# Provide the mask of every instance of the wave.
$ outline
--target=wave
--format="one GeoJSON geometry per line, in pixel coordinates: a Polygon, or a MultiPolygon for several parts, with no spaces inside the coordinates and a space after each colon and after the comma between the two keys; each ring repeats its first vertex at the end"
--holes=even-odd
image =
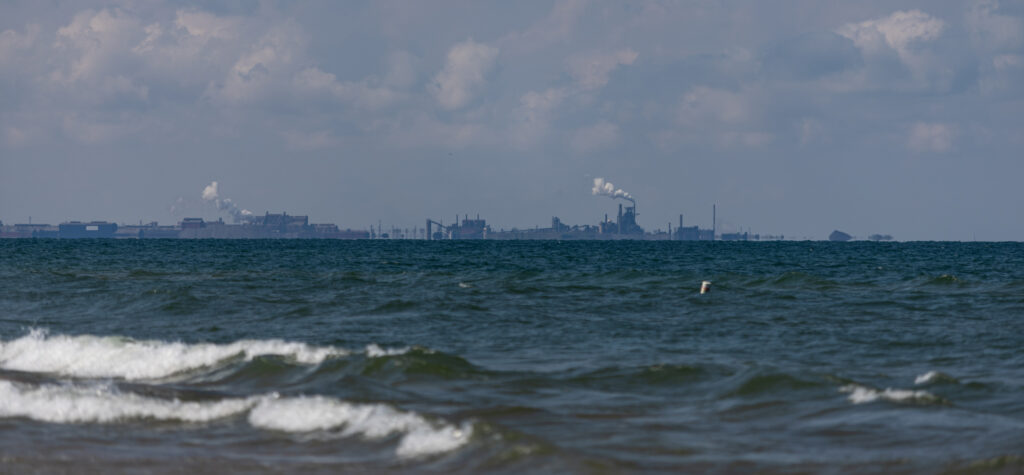
{"type": "Polygon", "coordinates": [[[944,373],[936,371],[928,371],[927,373],[917,376],[914,382],[915,385],[920,385],[936,383],[960,383],[957,379],[944,373]]]}
{"type": "Polygon", "coordinates": [[[214,401],[188,401],[160,399],[121,391],[112,384],[79,386],[46,384],[35,387],[0,380],[0,417],[22,417],[50,423],[111,423],[142,419],[202,423],[248,414],[248,423],[255,428],[293,433],[338,430],[343,437],[359,436],[369,439],[378,439],[400,434],[396,455],[403,458],[412,458],[452,451],[466,444],[472,435],[474,427],[468,422],[458,426],[443,422],[433,423],[417,413],[402,411],[383,404],[356,404],[337,399],[320,396],[281,397],[276,393],[245,398],[231,398],[214,401]]]}
{"type": "Polygon", "coordinates": [[[328,430],[342,428],[342,436],[360,435],[373,439],[379,439],[398,433],[403,434],[395,453],[401,457],[414,457],[450,451],[464,445],[472,434],[472,426],[465,422],[460,428],[449,424],[433,425],[417,413],[403,412],[381,404],[355,404],[319,396],[283,399],[265,398],[251,410],[248,420],[253,427],[289,432],[304,432],[328,430]]]}
{"type": "Polygon", "coordinates": [[[42,385],[36,388],[26,388],[8,381],[0,381],[0,417],[24,417],[45,422],[62,423],[74,423],[93,422],[105,423],[130,419],[152,419],[168,421],[203,422],[229,417],[249,409],[255,402],[251,399],[228,399],[212,402],[202,402],[174,400],[168,401],[127,393],[122,393],[110,385],[100,385],[84,387],[61,385],[42,385]]]}
{"type": "Polygon", "coordinates": [[[921,390],[908,390],[887,388],[883,390],[879,390],[854,384],[839,387],[839,392],[849,393],[848,399],[855,404],[860,404],[873,402],[880,399],[894,402],[907,403],[930,404],[943,403],[942,399],[929,392],[921,390]]]}
{"type": "MultiPolygon", "coordinates": [[[[203,368],[210,368],[236,361],[248,361],[265,356],[278,356],[300,364],[310,365],[319,364],[330,358],[344,357],[353,354],[351,350],[329,346],[323,347],[281,340],[241,340],[226,344],[169,342],[153,340],[136,340],[118,336],[66,335],[49,335],[45,330],[33,329],[26,336],[8,341],[0,341],[0,368],[19,371],[53,373],[67,376],[91,378],[111,377],[131,380],[163,378],[203,368]]],[[[370,358],[404,354],[409,348],[385,349],[372,343],[365,348],[365,355],[370,358]]]]}

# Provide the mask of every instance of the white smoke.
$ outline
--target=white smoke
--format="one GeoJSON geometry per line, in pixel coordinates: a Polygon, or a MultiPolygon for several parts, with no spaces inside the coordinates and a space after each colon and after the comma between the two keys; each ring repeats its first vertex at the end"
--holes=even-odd
{"type": "Polygon", "coordinates": [[[250,220],[254,214],[251,211],[239,208],[230,198],[220,199],[218,189],[218,181],[213,181],[202,190],[202,200],[212,202],[216,206],[218,210],[225,212],[231,216],[236,224],[237,223],[250,220]]]}
{"type": "Polygon", "coordinates": [[[216,200],[219,196],[218,191],[218,181],[214,181],[209,185],[207,185],[204,189],[202,193],[202,199],[208,201],[212,200],[216,200]]]}
{"type": "Polygon", "coordinates": [[[616,189],[612,183],[606,181],[602,178],[598,177],[593,180],[594,184],[592,190],[592,195],[602,195],[607,196],[613,199],[619,198],[631,201],[635,206],[635,199],[627,192],[621,189],[616,189]]]}

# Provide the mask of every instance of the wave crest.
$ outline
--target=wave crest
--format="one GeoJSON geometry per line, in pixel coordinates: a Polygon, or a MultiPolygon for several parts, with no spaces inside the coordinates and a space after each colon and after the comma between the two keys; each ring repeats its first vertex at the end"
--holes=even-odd
{"type": "MultiPolygon", "coordinates": [[[[170,342],[153,340],[136,340],[118,336],[66,335],[50,335],[44,330],[35,329],[23,337],[8,341],[0,341],[0,369],[59,374],[67,376],[90,378],[122,378],[128,380],[160,379],[203,368],[215,367],[233,361],[248,361],[265,356],[279,356],[303,365],[319,364],[330,358],[352,355],[350,350],[329,346],[324,347],[275,339],[265,340],[241,340],[227,344],[170,342]]],[[[366,357],[372,358],[404,354],[409,348],[382,348],[374,343],[365,348],[366,357]]]]}

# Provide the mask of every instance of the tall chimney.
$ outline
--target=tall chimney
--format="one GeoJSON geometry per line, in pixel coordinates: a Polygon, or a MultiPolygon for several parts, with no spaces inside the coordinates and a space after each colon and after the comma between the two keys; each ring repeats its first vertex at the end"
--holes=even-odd
{"type": "Polygon", "coordinates": [[[622,232],[622,225],[623,207],[622,203],[619,203],[618,214],[617,222],[618,232],[620,235],[622,232]]]}

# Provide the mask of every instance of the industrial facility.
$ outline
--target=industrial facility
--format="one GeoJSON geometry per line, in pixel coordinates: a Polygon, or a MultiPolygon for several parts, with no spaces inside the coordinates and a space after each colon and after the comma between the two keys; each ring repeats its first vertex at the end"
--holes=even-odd
{"type": "Polygon", "coordinates": [[[592,194],[628,201],[629,205],[619,202],[614,220],[605,214],[603,220],[593,225],[567,225],[557,217],[551,217],[551,227],[526,229],[494,229],[478,215],[472,220],[467,213],[446,225],[442,220],[426,219],[424,228],[403,229],[392,227],[386,232],[381,222],[364,230],[342,229],[331,223],[310,223],[307,215],[272,214],[268,212],[261,216],[240,208],[229,199],[220,199],[216,181],[203,189],[203,200],[214,204],[220,212],[233,218],[233,223],[227,223],[221,218],[211,222],[199,217],[188,217],[173,225],[161,225],[156,222],[134,225],[120,224],[104,221],[69,221],[58,225],[42,224],[29,224],[0,225],[0,238],[46,238],[69,239],[94,238],[119,239],[404,239],[437,240],[668,240],[676,241],[760,240],[761,236],[747,232],[717,233],[717,207],[712,205],[712,228],[706,229],[695,226],[685,226],[682,213],[675,230],[669,222],[665,230],[646,231],[638,222],[637,201],[633,196],[601,178],[595,178],[592,194]]]}

